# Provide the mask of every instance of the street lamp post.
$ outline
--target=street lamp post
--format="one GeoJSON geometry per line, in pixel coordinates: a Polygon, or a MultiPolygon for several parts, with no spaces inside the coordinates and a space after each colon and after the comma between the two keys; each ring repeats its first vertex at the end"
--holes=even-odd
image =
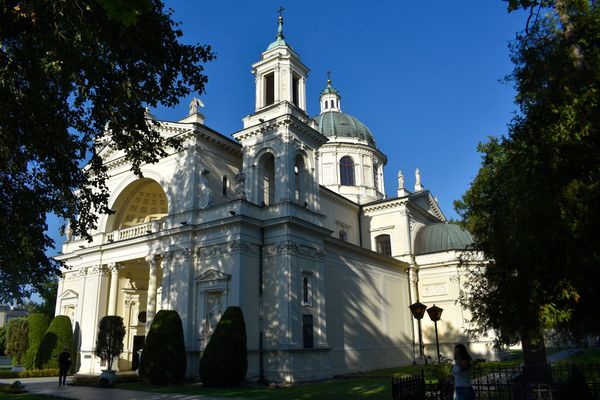
{"type": "Polygon", "coordinates": [[[434,305],[426,310],[431,320],[435,323],[435,327],[436,346],[438,359],[438,364],[442,362],[441,361],[439,346],[439,341],[438,334],[437,323],[441,318],[441,317],[443,310],[442,308],[438,307],[434,305]]]}
{"type": "Polygon", "coordinates": [[[409,308],[413,316],[418,322],[419,347],[419,351],[421,359],[425,364],[428,364],[424,356],[423,347],[422,335],[421,324],[421,320],[423,317],[427,308],[425,305],[417,301],[417,302],[409,306],[409,308]]]}

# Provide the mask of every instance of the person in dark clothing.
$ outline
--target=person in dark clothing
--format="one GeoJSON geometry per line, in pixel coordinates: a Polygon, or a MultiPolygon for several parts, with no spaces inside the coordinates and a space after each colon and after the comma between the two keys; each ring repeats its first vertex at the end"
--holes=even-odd
{"type": "Polygon", "coordinates": [[[59,371],[59,386],[63,386],[66,385],[66,380],[67,374],[71,364],[71,356],[67,349],[68,348],[63,348],[63,350],[58,357],[59,371]]]}

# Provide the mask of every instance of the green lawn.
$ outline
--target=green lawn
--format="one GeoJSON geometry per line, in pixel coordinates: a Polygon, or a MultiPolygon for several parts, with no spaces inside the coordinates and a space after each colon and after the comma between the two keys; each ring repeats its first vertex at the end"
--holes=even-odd
{"type": "Polygon", "coordinates": [[[600,348],[596,347],[588,348],[563,360],[561,360],[569,363],[584,364],[596,364],[600,363],[600,348]]]}
{"type": "Polygon", "coordinates": [[[189,395],[200,395],[230,397],[242,397],[250,399],[272,399],[276,400],[309,399],[316,399],[321,400],[326,399],[339,400],[362,399],[383,399],[388,400],[391,396],[391,380],[387,378],[351,378],[347,379],[336,379],[318,382],[277,387],[269,387],[252,385],[229,388],[205,388],[197,384],[173,386],[157,386],[147,385],[139,382],[117,384],[115,388],[136,390],[159,393],[173,393],[189,395]]]}

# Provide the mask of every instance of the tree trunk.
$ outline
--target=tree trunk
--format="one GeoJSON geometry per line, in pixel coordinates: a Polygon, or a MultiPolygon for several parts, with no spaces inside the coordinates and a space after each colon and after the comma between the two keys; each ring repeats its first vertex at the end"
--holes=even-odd
{"type": "Polygon", "coordinates": [[[543,337],[539,332],[537,333],[527,333],[522,336],[522,343],[524,362],[524,378],[527,383],[548,383],[552,380],[550,367],[547,361],[547,355],[543,337]]]}

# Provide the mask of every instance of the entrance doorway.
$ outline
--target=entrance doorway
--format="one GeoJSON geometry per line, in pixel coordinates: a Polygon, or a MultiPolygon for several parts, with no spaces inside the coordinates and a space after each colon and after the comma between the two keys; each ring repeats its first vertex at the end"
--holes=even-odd
{"type": "Polygon", "coordinates": [[[136,371],[139,367],[140,357],[139,350],[142,350],[144,346],[145,340],[145,336],[142,335],[138,336],[137,335],[133,337],[133,343],[132,366],[132,370],[136,371]]]}

